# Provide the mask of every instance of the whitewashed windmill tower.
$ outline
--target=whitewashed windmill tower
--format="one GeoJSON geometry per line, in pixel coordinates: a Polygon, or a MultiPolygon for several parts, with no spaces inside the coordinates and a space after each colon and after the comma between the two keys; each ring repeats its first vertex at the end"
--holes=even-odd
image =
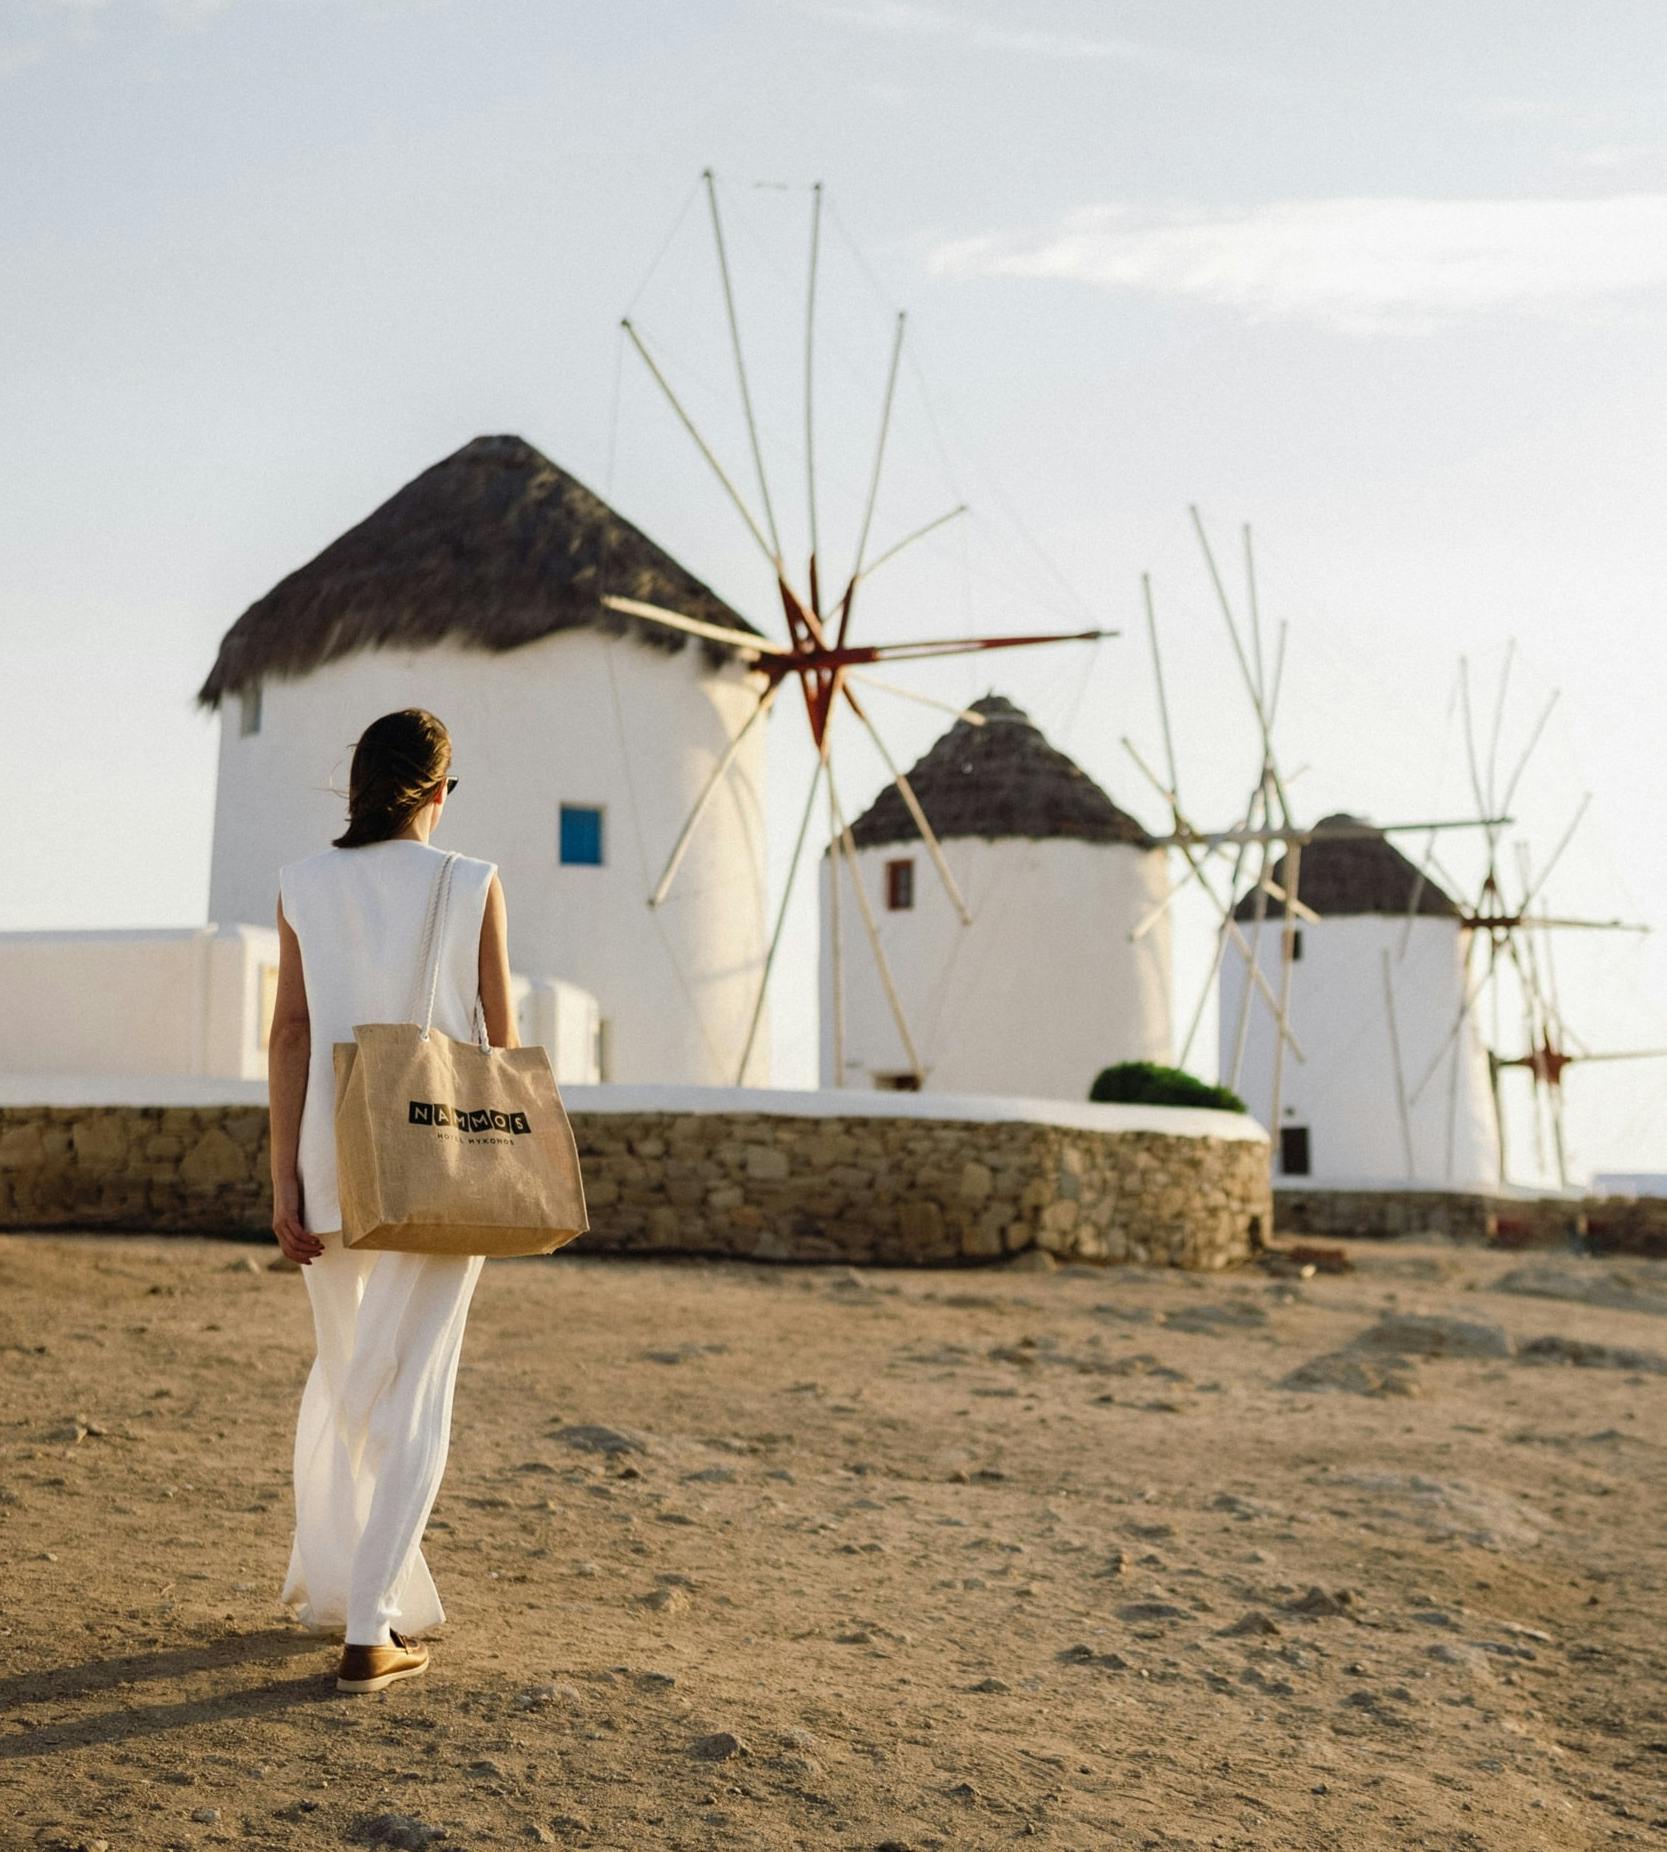
{"type": "Polygon", "coordinates": [[[439,840],[500,864],[508,902],[511,964],[518,973],[563,978],[599,1001],[604,1079],[734,1085],[742,1045],[750,1085],[769,1080],[768,1040],[748,1034],[765,953],[763,733],[730,745],[758,704],[760,680],[733,644],[622,618],[600,602],[610,593],[672,605],[743,639],[757,633],[657,545],[518,436],[480,437],[424,472],[250,607],[227,632],[198,700],[222,717],[209,917],[219,921],[273,922],[277,867],[340,834],[352,743],[378,714],[414,705],[434,711],[452,732],[457,785],[439,840]],[[727,752],[729,773],[709,799],[705,827],[687,849],[684,880],[661,907],[644,906],[645,884],[727,752]]]}
{"type": "MultiPolygon", "coordinates": [[[[1325,1186],[1491,1188],[1499,1179],[1499,1145],[1487,1050],[1474,1015],[1466,1012],[1469,924],[1455,901],[1375,828],[1340,812],[1319,820],[1303,847],[1300,872],[1301,911],[1291,933],[1288,1023],[1305,1059],[1285,1064],[1277,1127],[1272,1125],[1276,1022],[1270,1011],[1252,1006],[1247,945],[1272,990],[1281,988],[1285,933],[1284,900],[1253,888],[1233,910],[1243,938],[1222,959],[1220,989],[1220,1073],[1239,1076],[1238,1092],[1273,1135],[1276,1178],[1325,1186]],[[1412,1080],[1440,1058],[1444,1064],[1437,1083],[1410,1100],[1412,1080]]],[[[1273,886],[1286,889],[1286,858],[1272,869],[1273,886]]]]}
{"type": "Polygon", "coordinates": [[[1165,851],[1010,701],[994,693],[977,702],[906,774],[971,910],[969,925],[931,869],[917,820],[894,783],[849,828],[855,868],[884,949],[884,963],[847,960],[839,997],[831,888],[840,860],[830,849],[822,858],[821,1076],[824,1086],[896,1087],[1084,1100],[1098,1071],[1115,1061],[1171,1059],[1171,957],[1168,916],[1131,942],[1131,931],[1161,903],[1167,887],[1165,851]],[[905,1046],[884,980],[888,970],[915,1042],[918,1067],[905,1046]],[[843,1008],[844,1072],[835,1073],[835,1019],[843,1008]]]}

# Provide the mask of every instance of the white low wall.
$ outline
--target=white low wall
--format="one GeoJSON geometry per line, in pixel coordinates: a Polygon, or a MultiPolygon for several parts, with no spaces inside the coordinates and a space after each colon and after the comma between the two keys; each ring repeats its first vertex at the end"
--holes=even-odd
{"type": "MultiPolygon", "coordinates": [[[[50,1103],[41,1090],[48,1082],[70,1089],[62,1103],[181,1104],[229,1103],[241,1096],[224,1092],[226,1082],[260,1081],[264,1100],[268,1032],[275,1000],[279,954],[277,928],[240,923],[164,929],[0,933],[0,1073],[27,1089],[8,1104],[50,1103]],[[158,1087],[195,1077],[207,1080],[216,1091],[212,1101],[163,1098],[158,1087]],[[117,1080],[128,1089],[117,1096],[108,1091],[117,1080]]],[[[576,985],[552,978],[535,979],[512,974],[512,997],[521,1041],[546,1046],[562,1083],[599,1081],[599,1014],[596,998],[576,985]]]]}
{"type": "Polygon", "coordinates": [[[278,941],[275,927],[235,924],[163,929],[0,933],[0,1069],[43,1077],[72,1077],[84,1074],[254,1077],[266,1070],[265,1035],[276,985],[278,941]]]}

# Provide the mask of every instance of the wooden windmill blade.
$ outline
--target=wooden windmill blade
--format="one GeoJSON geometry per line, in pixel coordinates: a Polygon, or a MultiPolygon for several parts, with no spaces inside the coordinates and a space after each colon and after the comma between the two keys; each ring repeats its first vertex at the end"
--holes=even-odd
{"type": "MultiPolygon", "coordinates": [[[[1158,905],[1139,921],[1129,935],[1131,941],[1139,939],[1161,917],[1180,890],[1195,880],[1219,915],[1223,948],[1230,939],[1246,957],[1248,981],[1260,992],[1279,1025],[1279,1032],[1299,1061],[1307,1058],[1285,1021],[1281,1021],[1277,996],[1251,953],[1251,948],[1235,918],[1239,870],[1237,865],[1225,900],[1215,891],[1203,867],[1209,856],[1196,854],[1190,834],[1177,838],[1188,871],[1158,905]]],[[[1127,738],[1122,742],[1144,774],[1173,802],[1173,794],[1167,791],[1133,745],[1127,738]]],[[[1269,896],[1283,900],[1285,891],[1271,882],[1266,885],[1269,896]]],[[[1299,917],[1319,918],[1297,902],[1299,917]]],[[[1186,825],[1185,815],[1177,809],[1175,813],[1183,829],[1186,825]]],[[[1245,845],[1240,845],[1241,864],[1245,845]]]]}
{"type": "Polygon", "coordinates": [[[1473,934],[1464,965],[1467,981],[1461,986],[1461,999],[1450,1028],[1412,1091],[1411,1100],[1415,1105],[1456,1046],[1491,978],[1491,966],[1480,978],[1473,981],[1467,979],[1475,942],[1473,934]]]}
{"type": "MultiPolygon", "coordinates": [[[[1185,1068],[1211,994],[1215,990],[1234,921],[1232,916],[1237,900],[1243,865],[1249,853],[1249,843],[1240,841],[1229,878],[1227,904],[1221,911],[1210,967],[1190,1020],[1187,1033],[1178,1055],[1178,1065],[1185,1068]]],[[[1254,814],[1254,795],[1244,817],[1247,827],[1254,814]]],[[[1247,967],[1246,988],[1251,982],[1247,967]]]]}
{"type": "Polygon", "coordinates": [[[604,594],[599,601],[606,608],[672,629],[732,645],[741,656],[791,656],[790,647],[751,632],[738,630],[687,616],[656,605],[618,595],[604,594]]]}
{"type": "MultiPolygon", "coordinates": [[[[1507,940],[1508,953],[1516,970],[1523,1005],[1525,1046],[1537,1050],[1544,1040],[1548,1045],[1553,1032],[1553,1016],[1543,999],[1531,941],[1525,938],[1520,948],[1514,936],[1507,940]]],[[[1537,1065],[1530,1064],[1532,1115],[1536,1164],[1543,1172],[1546,1160],[1545,1136],[1542,1123],[1546,1106],[1541,1074],[1537,1065]]],[[[1494,1060],[1495,1086],[1499,1072],[1510,1063],[1494,1060]]]]}
{"type": "Polygon", "coordinates": [[[1381,973],[1393,1079],[1407,1175],[1410,1181],[1417,1176],[1410,1112],[1406,1089],[1390,954],[1387,946],[1380,948],[1381,973]]]}
{"type": "MultiPolygon", "coordinates": [[[[844,859],[877,970],[917,1087],[924,1086],[925,1069],[911,1031],[862,881],[852,832],[835,795],[831,800],[838,834],[836,839],[844,859]]],[[[834,790],[830,763],[830,794],[834,790]]]]}

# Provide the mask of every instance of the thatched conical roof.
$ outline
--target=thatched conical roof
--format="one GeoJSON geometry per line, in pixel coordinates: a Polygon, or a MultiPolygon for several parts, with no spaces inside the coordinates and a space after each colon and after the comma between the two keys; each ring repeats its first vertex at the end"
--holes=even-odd
{"type": "MultiPolygon", "coordinates": [[[[1303,845],[1298,874],[1298,899],[1321,916],[1405,915],[1415,902],[1418,915],[1457,917],[1459,910],[1443,889],[1427,874],[1420,884],[1419,869],[1378,830],[1368,835],[1317,839],[1303,845]]],[[[1314,827],[1321,832],[1329,826],[1372,827],[1350,813],[1332,813],[1314,827]]],[[[1255,916],[1256,897],[1254,888],[1236,905],[1236,916],[1242,920],[1255,916]]],[[[1273,881],[1283,888],[1288,858],[1282,856],[1273,868],[1273,881]]],[[[1284,904],[1270,896],[1266,903],[1267,917],[1281,917],[1284,904]]]]}
{"type": "MultiPolygon", "coordinates": [[[[988,718],[983,726],[959,719],[906,774],[932,829],[943,839],[961,837],[1051,839],[1061,838],[1145,846],[1153,840],[1138,822],[1118,808],[1085,772],[1048,742],[1024,712],[1003,696],[991,694],[971,704],[972,710],[988,718]]],[[[858,848],[920,839],[920,832],[894,783],[850,827],[858,848]]]]}
{"type": "MultiPolygon", "coordinates": [[[[684,633],[610,612],[598,603],[602,592],[640,599],[696,618],[751,631],[752,627],[631,523],[518,436],[482,436],[433,465],[248,608],[227,633],[197,700],[214,708],[222,696],[264,676],[295,677],[353,651],[385,645],[413,646],[452,638],[491,651],[508,650],[556,631],[583,626],[630,632],[645,644],[676,652],[694,640],[684,633]]],[[[724,644],[700,640],[715,665],[730,656],[724,644]]]]}

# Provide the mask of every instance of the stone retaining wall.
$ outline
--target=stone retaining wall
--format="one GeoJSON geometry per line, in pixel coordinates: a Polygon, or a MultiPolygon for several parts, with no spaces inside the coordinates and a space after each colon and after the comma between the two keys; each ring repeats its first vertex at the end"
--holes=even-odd
{"type": "Polygon", "coordinates": [[[1328,1190],[1281,1184],[1274,1191],[1275,1219],[1279,1234],[1343,1237],[1442,1236],[1511,1248],[1580,1247],[1595,1252],[1667,1257],[1667,1198],[1516,1198],[1477,1193],[1428,1191],[1328,1190]]]}
{"type": "Polygon", "coordinates": [[[1667,1259],[1667,1197],[1589,1199],[1584,1205],[1587,1243],[1593,1251],[1667,1259]]]}
{"type": "MultiPolygon", "coordinates": [[[[1272,1227],[1266,1144],[1259,1140],[1076,1129],[1034,1122],[727,1112],[574,1111],[592,1225],[583,1249],[905,1264],[992,1260],[1032,1249],[1093,1261],[1137,1260],[1213,1269],[1246,1259],[1272,1227]]],[[[0,1229],[119,1229],[151,1232],[264,1232],[269,1230],[267,1111],[259,1105],[175,1107],[0,1107],[0,1229]]]]}

